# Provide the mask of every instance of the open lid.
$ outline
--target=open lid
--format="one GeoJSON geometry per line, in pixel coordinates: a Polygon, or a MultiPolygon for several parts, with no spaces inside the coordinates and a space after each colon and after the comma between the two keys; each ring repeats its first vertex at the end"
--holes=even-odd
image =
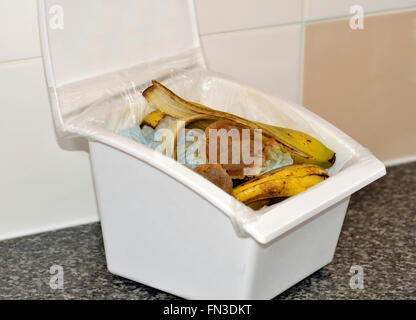
{"type": "MultiPolygon", "coordinates": [[[[189,50],[199,50],[200,45],[193,0],[87,0],[38,0],[39,22],[45,72],[50,92],[51,102],[56,126],[59,132],[68,119],[84,106],[79,103],[74,103],[69,96],[65,96],[65,88],[86,79],[95,78],[105,74],[114,73],[155,60],[162,58],[173,57],[189,50]]],[[[99,96],[95,91],[100,90],[104,83],[108,86],[108,81],[96,81],[97,85],[93,88],[85,86],[86,94],[91,101],[99,96]]],[[[80,89],[83,85],[77,85],[78,95],[80,89]]]]}

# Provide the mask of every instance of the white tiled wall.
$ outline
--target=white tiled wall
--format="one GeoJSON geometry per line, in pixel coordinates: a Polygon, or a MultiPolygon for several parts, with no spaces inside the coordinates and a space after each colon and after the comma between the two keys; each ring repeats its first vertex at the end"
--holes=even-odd
{"type": "Polygon", "coordinates": [[[40,59],[0,66],[0,105],[2,109],[2,115],[0,119],[0,144],[1,148],[0,185],[0,239],[17,236],[22,234],[45,230],[78,223],[96,221],[97,218],[88,154],[81,151],[65,151],[59,148],[55,139],[42,67],[40,59]]]}
{"type": "Polygon", "coordinates": [[[1,110],[0,125],[0,240],[27,234],[99,220],[98,219],[89,164],[88,153],[81,151],[63,151],[56,142],[42,66],[37,24],[36,0],[0,0],[0,106],[1,110]]]}
{"type": "Polygon", "coordinates": [[[259,0],[255,1],[251,0],[197,0],[196,2],[200,31],[202,35],[228,31],[278,25],[299,22],[302,20],[302,0],[259,0]]]}
{"type": "Polygon", "coordinates": [[[237,80],[291,100],[297,102],[299,101],[299,86],[302,14],[303,0],[293,0],[196,0],[196,7],[203,47],[209,68],[215,71],[233,76],[237,80]]]}
{"type": "MultiPolygon", "coordinates": [[[[2,111],[0,121],[0,239],[91,221],[98,220],[96,211],[88,157],[87,153],[80,151],[64,151],[57,144],[54,135],[40,56],[36,11],[36,0],[0,0],[0,106],[2,111]]],[[[347,16],[350,4],[361,4],[367,12],[403,8],[416,4],[415,0],[233,0],[195,0],[203,45],[208,63],[213,70],[225,73],[244,82],[295,101],[299,101],[300,91],[304,25],[312,20],[347,16]]]]}
{"type": "Polygon", "coordinates": [[[249,30],[211,35],[202,37],[202,44],[210,69],[231,75],[238,80],[258,88],[277,95],[281,95],[290,100],[297,101],[299,96],[299,63],[301,27],[299,23],[294,25],[279,27],[272,27],[263,29],[249,30]]]}
{"type": "Polygon", "coordinates": [[[0,0],[0,62],[29,58],[30,57],[40,57],[40,49],[37,25],[36,4],[36,0],[0,0]]]}

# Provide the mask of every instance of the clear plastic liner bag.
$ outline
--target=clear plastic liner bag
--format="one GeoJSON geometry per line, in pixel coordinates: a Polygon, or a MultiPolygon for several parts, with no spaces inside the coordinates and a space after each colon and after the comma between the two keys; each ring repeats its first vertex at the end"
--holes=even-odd
{"type": "MultiPolygon", "coordinates": [[[[117,72],[81,81],[58,88],[59,103],[58,110],[54,113],[60,122],[59,131],[62,136],[82,136],[103,142],[131,154],[181,180],[188,176],[197,173],[189,173],[177,166],[172,168],[172,159],[166,160],[163,155],[156,155],[158,144],[154,142],[154,129],[139,126],[146,115],[154,110],[142,95],[143,91],[151,85],[151,80],[155,79],[184,99],[204,105],[214,109],[231,113],[247,119],[281,127],[302,131],[317,139],[336,152],[336,163],[327,171],[332,175],[336,174],[354,158],[355,150],[349,146],[357,144],[350,138],[328,123],[302,107],[279,98],[268,95],[256,89],[242,85],[222,75],[206,70],[200,50],[192,50],[179,56],[154,61],[117,72]]],[[[204,193],[204,197],[222,209],[230,218],[238,232],[242,233],[242,226],[258,218],[259,214],[267,212],[267,208],[258,212],[252,210],[225,193],[211,188],[204,184],[209,190],[204,193]]],[[[273,169],[290,162],[285,154],[281,154],[276,150],[269,150],[275,153],[269,166],[273,169]]],[[[167,118],[158,125],[166,128],[171,120],[167,118]]],[[[186,156],[181,162],[186,164],[186,156]]],[[[189,168],[195,168],[192,163],[189,168]]]]}

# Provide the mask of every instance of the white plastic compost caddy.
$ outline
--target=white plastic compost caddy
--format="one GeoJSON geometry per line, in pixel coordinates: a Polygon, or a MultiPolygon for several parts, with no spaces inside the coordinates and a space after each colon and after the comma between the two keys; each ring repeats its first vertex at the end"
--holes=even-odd
{"type": "MultiPolygon", "coordinates": [[[[205,64],[200,46],[193,1],[187,0],[39,0],[40,30],[45,69],[58,136],[85,136],[89,142],[97,200],[101,219],[108,269],[113,273],[186,298],[199,299],[270,299],[327,264],[332,260],[351,194],[385,174],[385,167],[371,153],[333,126],[305,109],[209,73],[191,83],[193,71],[204,74],[205,64]],[[193,98],[188,92],[202,92],[194,97],[199,102],[257,120],[302,130],[315,136],[336,152],[337,160],[329,179],[296,196],[256,213],[186,167],[146,147],[118,135],[108,128],[102,116],[108,109],[98,107],[110,93],[122,101],[127,83],[134,89],[143,88],[153,79],[159,80],[188,98],[193,98]],[[234,93],[235,103],[223,100],[221,92],[234,93]],[[184,90],[180,80],[191,84],[191,90],[184,90]]],[[[110,108],[117,109],[116,98],[110,108]]]]}

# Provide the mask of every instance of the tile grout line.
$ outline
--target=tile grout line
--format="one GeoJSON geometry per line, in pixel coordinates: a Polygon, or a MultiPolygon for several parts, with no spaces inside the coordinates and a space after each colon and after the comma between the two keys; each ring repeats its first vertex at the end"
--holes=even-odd
{"type": "Polygon", "coordinates": [[[298,96],[298,104],[302,106],[303,92],[303,84],[304,68],[305,46],[305,9],[306,5],[305,1],[302,1],[301,14],[302,21],[301,22],[300,46],[299,51],[299,68],[298,91],[299,89],[298,96]]]}
{"type": "MultiPolygon", "coordinates": [[[[307,21],[303,15],[301,20],[287,23],[275,24],[253,27],[222,31],[202,34],[200,34],[200,37],[208,37],[220,35],[225,35],[249,31],[258,31],[276,28],[292,26],[299,25],[307,25],[316,23],[338,21],[352,17],[349,15],[343,15],[341,16],[334,16],[326,18],[316,19],[307,21]]],[[[367,17],[374,16],[385,14],[390,14],[406,12],[412,9],[416,9],[416,5],[407,7],[392,9],[385,9],[372,11],[365,13],[367,17]]],[[[302,12],[304,9],[304,3],[303,6],[302,12]]]]}
{"type": "Polygon", "coordinates": [[[35,56],[37,57],[32,57],[20,59],[14,60],[10,60],[2,62],[0,62],[0,68],[4,67],[13,66],[26,63],[35,62],[39,62],[43,59],[42,58],[41,56],[35,56]]]}
{"type": "MultiPolygon", "coordinates": [[[[401,13],[411,11],[416,9],[416,5],[400,8],[385,9],[370,11],[368,12],[364,11],[364,16],[370,17],[372,16],[376,16],[386,14],[390,14],[401,13]]],[[[351,18],[351,15],[343,15],[339,16],[335,16],[324,18],[305,20],[304,21],[307,25],[309,24],[313,24],[317,23],[326,22],[338,21],[346,19],[351,18]]]]}
{"type": "Polygon", "coordinates": [[[200,34],[200,37],[208,37],[220,35],[224,35],[231,34],[248,31],[258,31],[270,29],[278,27],[283,27],[294,26],[302,23],[301,19],[300,21],[291,22],[287,23],[277,24],[261,26],[246,28],[237,29],[224,31],[209,33],[204,34],[200,34]]]}

